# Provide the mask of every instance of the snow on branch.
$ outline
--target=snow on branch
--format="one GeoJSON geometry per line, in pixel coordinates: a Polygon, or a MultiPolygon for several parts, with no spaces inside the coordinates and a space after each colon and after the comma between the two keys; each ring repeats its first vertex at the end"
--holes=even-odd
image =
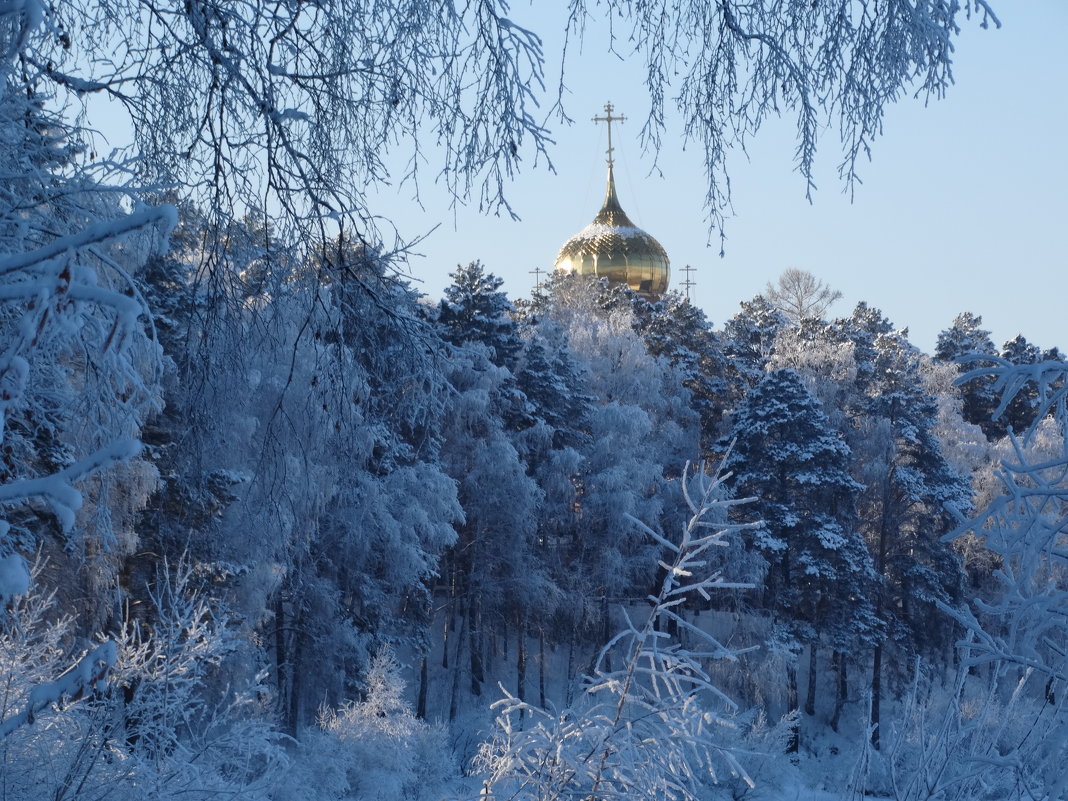
{"type": "Polygon", "coordinates": [[[35,497],[41,497],[46,500],[59,520],[64,532],[69,532],[74,525],[75,513],[82,506],[82,494],[74,487],[74,483],[96,472],[132,458],[140,452],[142,446],[140,442],[131,438],[125,438],[113,442],[58,472],[42,477],[11,482],[0,486],[0,504],[7,504],[35,497]]]}
{"type": "Polygon", "coordinates": [[[52,682],[36,686],[30,691],[28,701],[23,711],[0,722],[0,741],[22,726],[33,724],[38,713],[50,706],[66,701],[72,702],[79,700],[88,692],[101,689],[106,675],[117,660],[117,650],[114,642],[109,640],[102,643],[85,655],[68,671],[52,682]]]}
{"type": "Polygon", "coordinates": [[[592,675],[585,678],[585,692],[573,708],[557,712],[535,708],[502,689],[504,697],[493,706],[498,712],[496,736],[481,748],[476,764],[485,774],[483,793],[489,797],[543,799],[573,798],[664,797],[695,801],[709,782],[719,782],[727,775],[754,786],[725,738],[738,736],[731,716],[738,710],[733,700],[715,686],[706,667],[709,659],[732,659],[750,649],[730,649],[677,611],[683,596],[691,591],[706,596],[711,588],[749,586],[722,581],[718,572],[709,573],[703,555],[712,547],[723,545],[723,538],[750,525],[725,521],[726,502],[720,475],[692,474],[688,464],[682,479],[692,516],[675,543],[638,521],[633,522],[671,556],[661,562],[664,576],[659,594],[650,598],[651,607],[643,620],[636,622],[624,608],[625,627],[602,648],[592,675]],[[668,621],[678,624],[695,648],[669,633],[668,621]],[[614,657],[622,655],[618,668],[609,667],[614,657]]]}
{"type": "Polygon", "coordinates": [[[113,241],[141,229],[155,225],[160,227],[165,234],[177,225],[177,210],[169,204],[156,207],[147,207],[117,219],[96,222],[77,233],[58,238],[35,250],[23,253],[0,255],[0,276],[4,276],[105,241],[113,241]]]}
{"type": "MultiPolygon", "coordinates": [[[[1031,385],[1038,394],[1033,410],[1035,423],[1050,415],[1064,419],[1068,402],[1068,363],[1056,360],[1048,360],[1030,364],[1016,364],[1006,359],[986,354],[968,354],[957,359],[963,363],[986,362],[985,366],[976,367],[963,373],[955,383],[961,386],[979,378],[994,378],[993,389],[1000,401],[991,416],[995,420],[1000,419],[1013,401],[1031,385]]],[[[1023,433],[1025,440],[1030,439],[1036,429],[1033,424],[1028,431],[1023,433]]]]}

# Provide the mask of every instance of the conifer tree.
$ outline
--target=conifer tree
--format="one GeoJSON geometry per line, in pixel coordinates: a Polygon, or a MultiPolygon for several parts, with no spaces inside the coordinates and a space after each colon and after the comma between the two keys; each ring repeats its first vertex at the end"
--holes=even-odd
{"type": "Polygon", "coordinates": [[[970,506],[971,490],[966,480],[954,471],[945,458],[934,432],[937,421],[937,404],[923,388],[919,372],[920,354],[907,340],[906,332],[893,330],[892,324],[877,310],[860,303],[850,318],[835,322],[838,333],[854,341],[858,364],[858,392],[855,409],[858,426],[851,436],[857,456],[854,476],[867,486],[859,501],[863,527],[879,581],[874,601],[887,638],[875,643],[872,672],[872,743],[878,746],[884,660],[890,642],[904,655],[916,653],[939,654],[952,638],[952,623],[936,613],[936,604],[958,598],[965,578],[960,560],[941,538],[953,525],[954,515],[970,506]]]}
{"type": "MultiPolygon", "coordinates": [[[[949,328],[939,333],[934,356],[940,361],[957,362],[962,373],[990,361],[988,357],[997,357],[997,350],[990,338],[990,332],[981,328],[982,318],[969,312],[958,314],[949,328]]],[[[961,390],[964,399],[963,414],[966,421],[980,426],[989,439],[1005,435],[1004,421],[994,420],[992,415],[998,403],[993,388],[993,380],[989,377],[978,377],[961,384],[961,390]]]]}
{"type": "Polygon", "coordinates": [[[727,361],[726,379],[728,386],[729,407],[733,407],[745,396],[746,392],[763,377],[769,358],[774,354],[774,343],[779,332],[788,325],[786,317],[762,296],[758,295],[749,301],[742,301],[739,312],[725,322],[722,335],[724,350],[727,361]]]}
{"type": "MultiPolygon", "coordinates": [[[[1027,431],[1034,422],[1039,410],[1039,390],[1036,382],[1029,381],[1007,399],[1007,403],[997,422],[1018,434],[1027,431]]],[[[1059,353],[1045,352],[1019,334],[1003,344],[1000,356],[1011,365],[1023,367],[1037,364],[1044,361],[1062,361],[1059,353]]]]}
{"type": "MultiPolygon", "coordinates": [[[[791,370],[775,370],[759,382],[733,414],[729,438],[734,444],[724,466],[733,473],[729,482],[738,496],[755,496],[757,500],[750,509],[762,522],[751,534],[754,547],[762,553],[769,564],[763,602],[778,623],[778,642],[771,645],[795,656],[807,645],[809,649],[809,698],[804,706],[811,715],[815,707],[816,655],[822,636],[839,653],[866,641],[875,630],[872,597],[874,575],[870,557],[857,528],[856,503],[862,487],[850,475],[850,448],[836,433],[799,376],[791,370]]],[[[790,709],[798,709],[796,662],[788,657],[787,694],[790,709]]]]}
{"type": "Polygon", "coordinates": [[[677,292],[670,292],[654,304],[647,304],[647,308],[636,316],[636,324],[651,355],[664,358],[681,374],[684,387],[690,390],[690,405],[698,413],[701,423],[701,447],[703,453],[708,453],[716,437],[727,399],[727,383],[725,377],[729,363],[722,344],[703,311],[677,292]]]}
{"type": "Polygon", "coordinates": [[[439,318],[446,339],[455,344],[477,341],[491,349],[490,357],[494,364],[505,367],[514,372],[523,345],[512,316],[513,307],[505,292],[501,291],[503,280],[486,270],[478,260],[459,267],[449,276],[454,280],[445,290],[440,306],[439,318]]]}

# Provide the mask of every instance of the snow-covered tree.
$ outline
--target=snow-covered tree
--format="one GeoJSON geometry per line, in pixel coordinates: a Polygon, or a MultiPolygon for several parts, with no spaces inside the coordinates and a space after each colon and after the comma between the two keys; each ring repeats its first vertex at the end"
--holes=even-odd
{"type": "Polygon", "coordinates": [[[992,369],[980,366],[961,377],[962,382],[988,375],[1000,400],[995,413],[1004,412],[1018,391],[1037,396],[1043,414],[1020,436],[1011,435],[1005,441],[1009,452],[1001,461],[1000,486],[975,517],[963,520],[947,539],[973,535],[989,549],[998,566],[992,585],[970,604],[939,604],[966,630],[958,645],[962,663],[947,710],[937,718],[918,712],[912,715],[912,725],[904,726],[889,750],[896,797],[905,801],[938,796],[955,801],[978,798],[1018,799],[1063,797],[1068,781],[1063,754],[1068,731],[1068,712],[1064,690],[1068,633],[1064,623],[1068,606],[1064,585],[1065,524],[1068,519],[1068,446],[1064,363],[1053,360],[1027,365],[1001,364],[992,369]]]}
{"type": "Polygon", "coordinates": [[[113,592],[122,557],[136,550],[135,518],[155,483],[155,470],[141,458],[140,427],[159,402],[160,351],[136,274],[176,220],[172,206],[144,206],[118,164],[102,159],[94,164],[87,153],[87,134],[55,111],[52,103],[33,91],[18,63],[23,39],[42,36],[37,14],[5,11],[0,43],[0,167],[4,174],[0,205],[0,467],[0,555],[19,576],[26,577],[25,559],[41,548],[55,559],[55,568],[65,574],[60,603],[81,599],[79,624],[91,632],[113,614],[117,600],[113,592]]]}
{"type": "Polygon", "coordinates": [[[650,355],[665,358],[683,376],[683,384],[690,392],[690,404],[700,417],[702,453],[707,453],[716,437],[727,399],[727,388],[725,378],[727,363],[722,344],[702,310],[677,292],[672,292],[647,308],[639,311],[636,321],[650,355]]]}
{"type": "MultiPolygon", "coordinates": [[[[1039,410],[1039,389],[1035,382],[1029,380],[1011,396],[996,421],[1006,429],[1010,428],[1018,434],[1026,432],[1034,423],[1039,410]]],[[[1020,334],[1002,344],[1000,358],[1009,364],[1023,367],[1025,375],[1027,367],[1043,362],[1065,361],[1057,349],[1046,351],[1029,342],[1020,334]]],[[[976,364],[964,364],[965,369],[973,369],[976,364]]]]}
{"type": "MultiPolygon", "coordinates": [[[[957,363],[961,372],[967,371],[975,360],[998,355],[997,350],[990,338],[990,332],[981,328],[983,318],[965,311],[956,317],[949,328],[939,333],[934,355],[937,360],[957,363]]],[[[991,378],[987,376],[974,378],[960,387],[964,399],[963,408],[964,419],[968,422],[980,426],[989,438],[1004,435],[1004,424],[993,419],[993,412],[997,404],[991,378]]]]}
{"type": "Polygon", "coordinates": [[[508,694],[495,704],[498,714],[495,736],[481,748],[477,764],[483,779],[483,795],[542,800],[577,797],[594,801],[624,797],[669,797],[697,801],[711,783],[738,780],[754,786],[731,747],[741,741],[736,722],[737,705],[713,684],[706,665],[710,659],[736,660],[742,650],[732,649],[686,619],[678,610],[686,596],[739,586],[708,570],[708,558],[713,548],[726,545],[725,538],[747,527],[744,523],[716,523],[729,501],[723,501],[718,476],[684,474],[685,496],[692,516],[675,542],[636,520],[629,521],[665,551],[663,581],[648,598],[649,612],[626,614],[626,626],[604,645],[592,674],[585,679],[583,694],[572,708],[556,711],[539,708],[508,694]],[[673,628],[684,631],[690,647],[666,632],[673,628]]]}
{"type": "Polygon", "coordinates": [[[764,297],[783,314],[791,324],[796,325],[807,318],[822,319],[828,308],[843,296],[840,291],[833,290],[812,274],[807,271],[796,268],[788,268],[780,274],[774,286],[769,282],[766,286],[764,297]]]}
{"type": "Polygon", "coordinates": [[[666,465],[683,463],[697,441],[698,419],[690,404],[683,373],[663,360],[650,355],[641,336],[635,330],[635,315],[627,293],[583,277],[562,276],[549,284],[539,327],[550,337],[566,336],[571,355],[584,373],[593,402],[585,417],[590,435],[579,450],[581,460],[576,478],[578,521],[565,548],[566,588],[577,609],[584,609],[578,620],[588,626],[596,620],[608,626],[609,600],[644,591],[655,569],[656,559],[647,540],[629,535],[631,529],[623,525],[628,514],[667,527],[682,507],[666,465]],[[643,442],[643,448],[634,448],[634,442],[643,442]]]}
{"type": "Polygon", "coordinates": [[[851,317],[834,323],[840,335],[853,341],[857,360],[859,425],[852,438],[856,455],[854,476],[867,487],[860,499],[860,516],[880,583],[875,594],[876,612],[886,627],[887,639],[875,644],[872,672],[872,742],[878,745],[884,663],[891,642],[907,654],[923,649],[932,655],[948,642],[951,631],[948,621],[934,614],[937,603],[958,599],[964,578],[959,558],[940,538],[953,526],[954,514],[970,508],[971,494],[968,482],[949,465],[934,434],[938,409],[935,399],[924,390],[919,371],[921,359],[913,345],[877,310],[860,303],[851,317]]]}
{"type": "Polygon", "coordinates": [[[503,280],[489,272],[476,260],[458,268],[449,276],[454,280],[445,290],[438,318],[444,329],[448,339],[456,344],[473,341],[480,342],[491,349],[490,357],[495,364],[514,370],[523,343],[517,332],[515,323],[510,314],[512,306],[504,292],[500,290],[503,280]]]}
{"type": "Polygon", "coordinates": [[[763,377],[768,361],[773,354],[775,341],[780,331],[787,326],[786,317],[761,295],[749,301],[742,301],[739,312],[725,322],[722,335],[727,364],[727,377],[730,407],[737,405],[749,390],[763,377]]]}
{"type": "Polygon", "coordinates": [[[758,383],[732,415],[732,426],[728,435],[732,446],[723,468],[732,472],[728,483],[738,495],[758,498],[749,510],[761,521],[750,534],[754,546],[768,562],[763,603],[778,624],[771,647],[783,654],[787,665],[786,694],[789,711],[800,709],[796,673],[798,656],[806,645],[809,649],[808,697],[804,705],[808,714],[814,713],[817,672],[816,654],[822,639],[839,655],[872,643],[880,628],[874,616],[874,572],[868,550],[859,532],[856,505],[862,487],[850,475],[850,449],[829,424],[818,403],[793,370],[775,370],[758,383]]]}

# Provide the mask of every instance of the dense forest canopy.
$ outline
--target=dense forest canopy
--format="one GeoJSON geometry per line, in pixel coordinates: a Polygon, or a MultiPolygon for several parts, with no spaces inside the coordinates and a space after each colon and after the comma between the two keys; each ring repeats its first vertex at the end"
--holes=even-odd
{"type": "MultiPolygon", "coordinates": [[[[534,108],[544,92],[538,36],[509,20],[506,4],[103,2],[56,6],[29,0],[0,7],[0,164],[0,708],[0,790],[5,798],[443,798],[702,798],[818,784],[825,769],[850,791],[903,798],[1060,797],[1068,776],[1058,756],[1068,729],[1064,704],[1065,358],[1019,337],[996,347],[976,314],[961,313],[927,356],[871,304],[827,318],[835,293],[812,276],[789,274],[717,327],[677,292],[654,301],[597,281],[554,276],[528,299],[510,299],[486,265],[458,265],[442,299],[424,298],[399,276],[360,188],[385,179],[383,151],[439,142],[450,187],[499,208],[507,176],[551,138],[534,108]],[[134,122],[135,143],[126,154],[95,154],[78,104],[97,94],[124,105],[134,122]]],[[[612,16],[648,60],[653,100],[676,90],[692,135],[705,145],[713,214],[728,202],[724,155],[774,111],[796,115],[802,173],[829,118],[844,130],[846,176],[879,127],[883,107],[908,89],[941,93],[949,79],[951,41],[962,21],[997,22],[986,3],[571,4],[567,29],[577,36],[595,12],[612,16]]],[[[647,135],[659,143],[663,116],[655,102],[647,135]]]]}

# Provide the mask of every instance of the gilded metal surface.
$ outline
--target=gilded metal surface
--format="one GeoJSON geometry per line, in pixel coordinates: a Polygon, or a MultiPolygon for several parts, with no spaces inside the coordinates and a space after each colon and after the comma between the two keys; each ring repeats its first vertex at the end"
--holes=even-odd
{"type": "Polygon", "coordinates": [[[557,255],[554,268],[563,272],[609,278],[610,282],[626,284],[635,291],[648,296],[659,296],[666,291],[670,277],[670,263],[665,251],[656,239],[635,225],[621,208],[616,194],[612,167],[609,163],[607,192],[603,205],[591,224],[567,241],[557,255]]]}

